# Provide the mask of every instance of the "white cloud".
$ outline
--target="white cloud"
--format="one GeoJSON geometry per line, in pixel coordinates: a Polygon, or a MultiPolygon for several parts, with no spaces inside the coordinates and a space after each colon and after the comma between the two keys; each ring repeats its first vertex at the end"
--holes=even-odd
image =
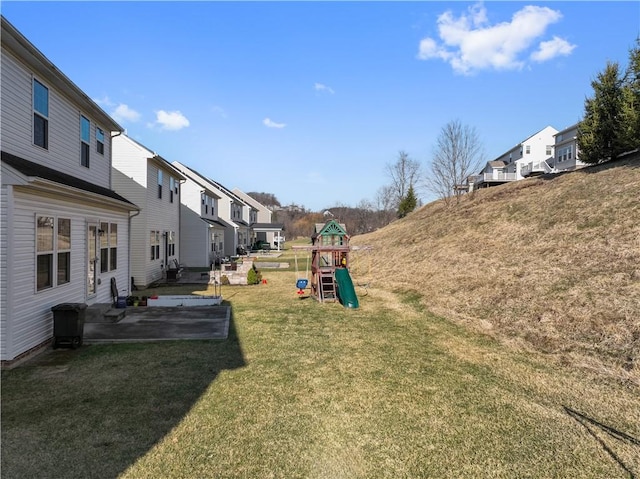
{"type": "Polygon", "coordinates": [[[321,83],[315,83],[314,86],[314,90],[323,92],[321,91],[327,92],[331,94],[333,94],[335,93],[333,89],[330,87],[321,83]]]}
{"type": "Polygon", "coordinates": [[[105,97],[99,99],[94,97],[93,101],[97,104],[102,107],[111,107],[115,105],[115,103],[111,101],[109,97],[105,95],[105,97]]]}
{"type": "Polygon", "coordinates": [[[558,56],[566,56],[570,55],[576,46],[571,44],[565,40],[555,36],[552,40],[541,42],[537,51],[531,54],[531,59],[538,62],[543,62],[554,58],[558,56]]]}
{"type": "Polygon", "coordinates": [[[115,121],[119,123],[126,122],[136,122],[140,119],[141,115],[136,111],[131,108],[125,104],[119,104],[111,113],[111,115],[115,121]]]}
{"type": "MultiPolygon", "coordinates": [[[[563,16],[560,12],[546,7],[526,6],[514,14],[510,22],[503,22],[493,25],[489,25],[486,8],[479,2],[457,18],[451,11],[447,11],[439,16],[437,21],[440,43],[429,37],[423,39],[420,43],[417,57],[422,60],[439,59],[448,62],[457,73],[471,74],[484,69],[509,70],[522,68],[525,64],[523,57],[540,36],[544,34],[548,26],[560,20],[563,16]]],[[[530,56],[537,61],[545,61],[559,54],[569,54],[574,46],[556,36],[553,41],[540,43],[540,51],[530,56]]]]}
{"type": "Polygon", "coordinates": [[[268,127],[271,128],[283,128],[287,125],[286,124],[282,123],[277,123],[273,121],[269,118],[265,118],[263,121],[263,124],[268,127]]]}
{"type": "Polygon", "coordinates": [[[179,130],[183,128],[188,127],[190,124],[189,120],[179,111],[168,112],[163,110],[156,111],[156,124],[159,124],[163,130],[179,130]]]}

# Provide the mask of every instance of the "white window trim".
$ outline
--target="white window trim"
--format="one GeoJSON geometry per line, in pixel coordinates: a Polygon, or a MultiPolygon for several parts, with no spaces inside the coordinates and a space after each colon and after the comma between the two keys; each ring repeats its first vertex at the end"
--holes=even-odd
{"type": "Polygon", "coordinates": [[[34,234],[35,238],[34,253],[34,290],[35,294],[43,293],[58,288],[63,287],[71,282],[72,269],[70,264],[69,275],[69,281],[64,283],[58,284],[58,253],[72,253],[72,221],[70,217],[60,216],[53,214],[36,212],[34,218],[34,234]],[[53,249],[45,251],[38,251],[38,218],[53,218],[53,249]],[[38,289],[38,257],[42,255],[52,255],[51,274],[51,286],[42,289],[38,289]],[[59,220],[68,220],[70,229],[69,233],[70,237],[69,249],[58,249],[59,220]]]}

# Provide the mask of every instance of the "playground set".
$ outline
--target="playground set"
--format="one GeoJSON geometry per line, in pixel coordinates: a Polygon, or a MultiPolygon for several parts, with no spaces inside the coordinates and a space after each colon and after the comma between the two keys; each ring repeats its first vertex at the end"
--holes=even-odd
{"type": "MultiPolygon", "coordinates": [[[[306,289],[310,287],[310,296],[321,302],[333,302],[338,301],[346,308],[359,308],[359,303],[349,271],[349,254],[350,250],[349,241],[345,226],[332,219],[323,224],[316,224],[314,232],[311,238],[312,246],[296,246],[295,249],[304,249],[310,251],[311,261],[307,260],[307,266],[304,278],[298,277],[296,284],[300,298],[304,294],[306,289]],[[310,286],[308,276],[309,262],[311,266],[310,286]]],[[[297,255],[296,257],[296,275],[298,272],[297,255]]]]}

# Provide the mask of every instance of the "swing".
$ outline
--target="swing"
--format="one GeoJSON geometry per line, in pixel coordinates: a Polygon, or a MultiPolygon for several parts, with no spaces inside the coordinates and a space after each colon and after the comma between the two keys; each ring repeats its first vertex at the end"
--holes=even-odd
{"type": "MultiPolygon", "coordinates": [[[[309,261],[307,256],[307,261],[305,274],[305,278],[298,278],[296,283],[296,287],[298,288],[297,295],[303,295],[304,291],[308,284],[308,273],[309,261]]],[[[295,256],[295,260],[296,276],[298,276],[298,266],[297,253],[295,256]]]]}

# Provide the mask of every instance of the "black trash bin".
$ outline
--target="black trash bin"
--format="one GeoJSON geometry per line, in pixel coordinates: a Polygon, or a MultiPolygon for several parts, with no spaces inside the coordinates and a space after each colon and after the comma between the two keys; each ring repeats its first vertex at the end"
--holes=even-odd
{"type": "Polygon", "coordinates": [[[83,303],[62,303],[51,308],[54,315],[54,348],[64,344],[74,349],[82,345],[83,333],[87,304],[83,303]]]}

